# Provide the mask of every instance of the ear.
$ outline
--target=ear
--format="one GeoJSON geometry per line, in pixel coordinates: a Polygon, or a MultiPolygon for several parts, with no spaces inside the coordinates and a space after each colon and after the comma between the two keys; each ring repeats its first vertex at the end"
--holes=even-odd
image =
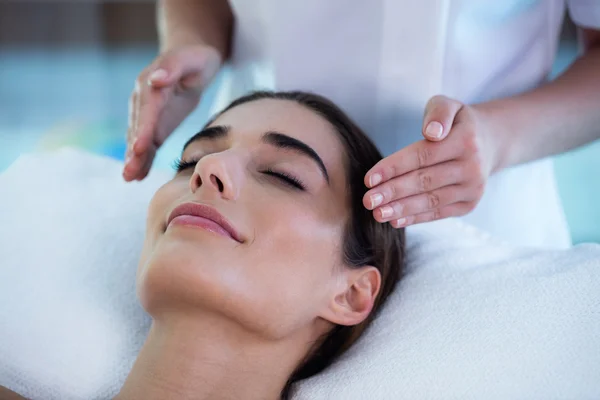
{"type": "Polygon", "coordinates": [[[366,266],[358,268],[344,268],[338,283],[332,294],[331,299],[325,311],[321,316],[325,319],[332,323],[340,325],[350,326],[359,324],[367,318],[373,308],[374,303],[381,286],[381,276],[379,270],[371,266],[366,266]]]}

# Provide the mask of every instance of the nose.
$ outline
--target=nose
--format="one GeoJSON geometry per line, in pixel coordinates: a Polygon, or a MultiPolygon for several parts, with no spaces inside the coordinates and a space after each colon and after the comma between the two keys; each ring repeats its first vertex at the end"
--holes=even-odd
{"type": "Polygon", "coordinates": [[[243,183],[243,169],[241,165],[242,161],[232,150],[225,151],[204,156],[200,160],[197,164],[189,182],[192,193],[196,193],[201,187],[208,191],[216,191],[224,200],[238,200],[240,189],[243,183]]]}

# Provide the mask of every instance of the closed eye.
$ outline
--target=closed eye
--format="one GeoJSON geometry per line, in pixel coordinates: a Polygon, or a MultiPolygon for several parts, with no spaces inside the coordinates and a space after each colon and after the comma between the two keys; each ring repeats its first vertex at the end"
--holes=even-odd
{"type": "MultiPolygon", "coordinates": [[[[296,189],[304,191],[306,188],[302,181],[292,175],[282,172],[275,171],[269,168],[261,173],[268,175],[274,177],[283,182],[283,183],[296,189]]],[[[175,169],[176,173],[180,173],[186,170],[195,168],[197,163],[199,162],[199,159],[194,159],[188,160],[178,159],[173,162],[173,168],[175,169]]]]}
{"type": "Polygon", "coordinates": [[[272,169],[268,169],[262,172],[265,174],[272,176],[280,180],[286,184],[294,188],[302,191],[306,190],[305,185],[297,178],[289,174],[282,172],[273,171],[272,169]]]}
{"type": "Polygon", "coordinates": [[[173,162],[173,169],[178,173],[191,168],[195,168],[196,164],[198,163],[199,159],[186,160],[178,159],[173,162]]]}

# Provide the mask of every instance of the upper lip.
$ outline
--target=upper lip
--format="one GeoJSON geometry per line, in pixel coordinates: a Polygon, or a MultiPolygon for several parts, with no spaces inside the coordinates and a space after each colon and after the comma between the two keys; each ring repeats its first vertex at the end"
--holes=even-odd
{"type": "Polygon", "coordinates": [[[168,218],[167,227],[173,219],[181,215],[189,215],[201,217],[208,219],[218,224],[230,234],[233,239],[241,243],[243,242],[243,238],[231,222],[224,217],[218,210],[213,207],[203,204],[191,202],[184,203],[176,207],[170,214],[168,218]]]}

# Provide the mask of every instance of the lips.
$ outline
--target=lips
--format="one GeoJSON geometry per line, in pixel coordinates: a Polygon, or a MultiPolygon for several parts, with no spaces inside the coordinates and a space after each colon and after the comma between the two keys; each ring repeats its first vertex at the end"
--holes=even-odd
{"type": "Polygon", "coordinates": [[[228,236],[234,240],[241,243],[243,242],[242,237],[235,228],[232,223],[227,220],[219,211],[212,207],[204,204],[190,202],[179,205],[172,211],[168,218],[167,226],[175,223],[185,225],[199,227],[224,236],[228,236]]]}

